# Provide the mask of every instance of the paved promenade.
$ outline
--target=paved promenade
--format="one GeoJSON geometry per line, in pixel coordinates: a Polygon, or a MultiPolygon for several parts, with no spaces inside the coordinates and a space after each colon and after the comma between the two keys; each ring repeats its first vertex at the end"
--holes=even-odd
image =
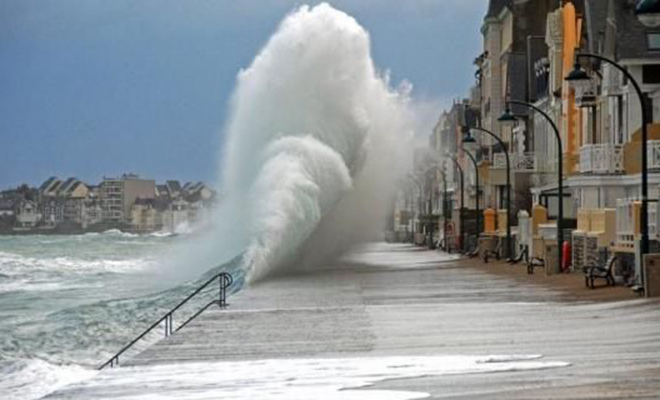
{"type": "Polygon", "coordinates": [[[179,333],[147,349],[121,368],[102,372],[93,379],[57,392],[49,399],[130,398],[149,398],[313,399],[469,399],[651,399],[660,398],[660,303],[641,299],[610,302],[577,301],[547,285],[540,285],[489,272],[472,260],[458,260],[444,254],[403,245],[373,244],[358,249],[342,261],[322,269],[266,280],[230,298],[230,307],[225,311],[210,309],[179,333]],[[369,385],[355,390],[339,390],[369,385]]]}

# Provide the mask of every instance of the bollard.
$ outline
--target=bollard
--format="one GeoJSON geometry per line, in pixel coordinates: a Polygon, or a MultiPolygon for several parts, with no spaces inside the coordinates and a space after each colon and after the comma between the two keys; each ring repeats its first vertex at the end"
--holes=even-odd
{"type": "Polygon", "coordinates": [[[485,233],[494,233],[496,230],[496,214],[495,210],[489,208],[485,210],[484,211],[484,218],[485,230],[484,228],[485,233]]]}

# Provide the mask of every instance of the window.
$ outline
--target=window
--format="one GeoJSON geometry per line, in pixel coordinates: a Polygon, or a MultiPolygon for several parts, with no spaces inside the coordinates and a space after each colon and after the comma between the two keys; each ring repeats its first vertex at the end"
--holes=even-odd
{"type": "Polygon", "coordinates": [[[644,84],[660,84],[660,64],[649,64],[647,65],[643,65],[642,76],[642,80],[644,84]]]}
{"type": "Polygon", "coordinates": [[[647,34],[648,48],[650,50],[660,50],[660,32],[652,32],[654,33],[649,33],[647,34]]]}

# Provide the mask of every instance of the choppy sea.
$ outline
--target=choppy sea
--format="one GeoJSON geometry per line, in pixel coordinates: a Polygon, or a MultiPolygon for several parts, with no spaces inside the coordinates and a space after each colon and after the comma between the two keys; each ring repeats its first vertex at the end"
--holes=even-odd
{"type": "MultiPolygon", "coordinates": [[[[162,281],[159,269],[162,262],[172,248],[186,238],[181,236],[159,233],[144,235],[129,234],[114,230],[109,232],[70,236],[40,235],[16,236],[0,236],[0,392],[3,399],[37,399],[67,384],[82,380],[92,375],[98,366],[180,300],[194,288],[196,282],[175,283],[162,281]]],[[[157,331],[136,346],[134,352],[159,339],[161,330],[157,331]]],[[[198,299],[200,304],[216,292],[210,290],[198,299]]]]}

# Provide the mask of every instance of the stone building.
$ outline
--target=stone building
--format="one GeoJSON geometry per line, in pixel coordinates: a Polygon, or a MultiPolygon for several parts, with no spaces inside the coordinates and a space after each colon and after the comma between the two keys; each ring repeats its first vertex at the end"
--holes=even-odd
{"type": "Polygon", "coordinates": [[[512,201],[514,215],[518,208],[524,207],[529,201],[521,197],[528,196],[533,174],[537,168],[537,159],[540,155],[534,151],[533,135],[527,123],[529,112],[525,107],[512,106],[512,110],[522,121],[514,127],[509,129],[497,120],[507,108],[505,103],[509,100],[532,101],[532,95],[536,90],[536,80],[532,79],[534,71],[533,66],[545,55],[546,51],[543,39],[545,35],[547,14],[561,3],[556,0],[530,0],[522,1],[500,0],[491,0],[481,30],[483,36],[484,50],[475,60],[477,81],[476,90],[480,99],[476,102],[480,126],[499,136],[505,144],[506,149],[486,134],[474,134],[480,145],[479,154],[482,165],[488,166],[489,171],[483,175],[489,178],[484,180],[484,204],[489,207],[501,209],[506,205],[506,156],[502,153],[507,152],[511,163],[512,201]]]}

